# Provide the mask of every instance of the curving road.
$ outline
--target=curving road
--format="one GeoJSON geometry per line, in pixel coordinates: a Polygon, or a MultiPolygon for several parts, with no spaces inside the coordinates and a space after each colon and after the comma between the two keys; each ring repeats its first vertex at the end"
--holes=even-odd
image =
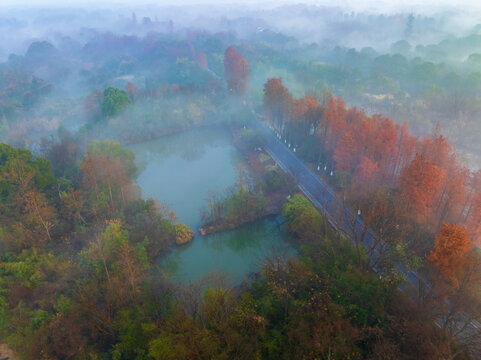
{"type": "MultiPolygon", "coordinates": [[[[265,135],[267,142],[265,148],[266,151],[284,171],[292,175],[296,180],[300,189],[313,204],[315,206],[324,213],[331,225],[338,231],[339,227],[351,236],[356,236],[358,242],[361,242],[362,232],[364,225],[362,217],[352,213],[327,184],[322,181],[319,176],[303,163],[286,144],[279,139],[275,131],[270,129],[259,120],[252,123],[252,126],[258,131],[265,135]]],[[[397,264],[396,269],[402,272],[413,286],[419,286],[419,282],[422,281],[415,272],[407,269],[401,264],[397,264]]],[[[375,246],[377,239],[372,229],[368,229],[362,242],[367,247],[371,249],[375,246]]],[[[372,259],[375,263],[378,257],[378,252],[382,249],[382,245],[378,245],[375,249],[372,259]]]]}
{"type": "MultiPolygon", "coordinates": [[[[364,224],[361,216],[352,213],[336,195],[329,186],[321,180],[317,174],[304,164],[278,136],[276,132],[263,124],[261,120],[256,117],[257,121],[253,121],[251,125],[256,130],[265,135],[267,141],[265,148],[266,151],[284,171],[290,174],[295,178],[300,189],[309,200],[323,213],[330,223],[336,230],[340,230],[339,227],[344,231],[348,233],[351,237],[355,236],[360,243],[364,224]]],[[[431,286],[415,272],[406,268],[403,264],[396,264],[394,267],[406,277],[407,283],[401,286],[401,289],[406,290],[410,285],[417,289],[421,286],[428,290],[431,286]]],[[[481,324],[477,321],[472,319],[466,315],[461,315],[466,321],[460,320],[461,326],[465,329],[457,336],[461,339],[472,334],[481,333],[481,324]]],[[[369,228],[362,243],[369,248],[372,249],[378,239],[372,230],[369,228]]],[[[372,256],[374,264],[379,256],[379,252],[385,245],[381,244],[376,247],[372,256]]],[[[475,358],[481,358],[481,353],[476,351],[475,358]]],[[[439,326],[438,321],[434,322],[439,326]]]]}

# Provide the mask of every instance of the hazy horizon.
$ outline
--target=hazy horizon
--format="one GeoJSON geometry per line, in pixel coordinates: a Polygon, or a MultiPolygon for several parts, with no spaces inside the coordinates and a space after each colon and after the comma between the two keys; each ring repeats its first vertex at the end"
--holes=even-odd
{"type": "Polygon", "coordinates": [[[275,7],[285,5],[293,5],[302,4],[333,7],[338,7],[355,11],[379,11],[383,12],[410,11],[419,11],[430,12],[445,9],[454,9],[471,11],[474,9],[481,10],[481,3],[474,0],[467,1],[431,0],[426,1],[412,0],[408,0],[401,3],[393,0],[387,0],[377,1],[373,0],[361,1],[345,0],[333,2],[328,0],[280,0],[276,1],[270,0],[265,1],[247,0],[242,1],[236,0],[224,0],[220,1],[204,0],[184,0],[180,2],[175,2],[164,0],[157,1],[147,0],[134,1],[128,0],[103,0],[99,1],[91,0],[73,0],[67,2],[63,0],[3,0],[0,4],[0,6],[19,7],[24,7],[53,6],[66,8],[74,6],[79,7],[95,6],[99,7],[108,6],[127,6],[131,7],[156,6],[174,6],[207,5],[250,5],[275,7]]]}

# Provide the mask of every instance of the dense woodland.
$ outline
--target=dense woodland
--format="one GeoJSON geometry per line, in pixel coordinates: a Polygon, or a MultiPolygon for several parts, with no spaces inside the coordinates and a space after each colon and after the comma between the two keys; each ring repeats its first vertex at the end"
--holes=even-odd
{"type": "MultiPolygon", "coordinates": [[[[67,184],[68,177],[57,178],[53,173],[64,169],[51,166],[48,160],[33,157],[29,151],[2,145],[2,241],[1,282],[2,286],[1,333],[7,343],[23,358],[112,358],[181,359],[204,358],[314,358],[320,355],[335,358],[416,358],[421,355],[434,359],[444,356],[463,358],[466,350],[458,345],[450,333],[435,326],[429,315],[397,289],[403,280],[395,275],[380,277],[366,268],[368,259],[364,253],[360,264],[355,246],[325,226],[323,216],[300,194],[289,199],[283,211],[287,229],[302,247],[300,260],[288,261],[280,254],[264,263],[261,278],[241,294],[228,287],[221,279],[206,289],[201,283],[182,287],[155,273],[152,267],[154,257],[175,242],[175,215],[159,208],[152,202],[132,198],[132,154],[113,142],[93,142],[73,173],[80,177],[67,184]]],[[[448,229],[439,236],[439,250],[432,253],[433,262],[438,264],[437,255],[452,272],[452,262],[443,255],[446,240],[463,239],[466,252],[469,247],[461,230],[455,238],[448,229]]]]}
{"type": "MultiPolygon", "coordinates": [[[[255,106],[261,106],[265,80],[271,77],[282,77],[285,84],[297,98],[309,93],[332,93],[342,96],[350,106],[354,105],[371,114],[380,112],[399,123],[407,122],[412,132],[419,136],[429,135],[438,123],[444,134],[459,148],[471,155],[479,154],[479,101],[481,85],[479,27],[474,25],[461,33],[446,24],[460,14],[428,16],[407,13],[374,16],[361,13],[346,16],[337,9],[304,7],[274,8],[263,17],[249,13],[221,24],[212,18],[210,26],[201,20],[189,22],[181,18],[161,21],[135,15],[124,17],[120,23],[111,24],[109,12],[95,14],[117,31],[92,26],[82,31],[71,30],[63,35],[51,36],[52,40],[24,41],[25,45],[20,53],[4,55],[9,59],[0,65],[0,135],[14,145],[31,146],[27,134],[51,131],[59,125],[85,124],[101,104],[104,90],[110,86],[126,90],[135,98],[126,118],[135,117],[145,122],[129,128],[136,142],[147,134],[146,129],[164,132],[176,126],[184,128],[193,122],[224,117],[229,108],[222,99],[223,80],[250,70],[250,96],[255,106]],[[295,28],[284,29],[269,16],[280,19],[291,16],[310,27],[316,16],[326,22],[320,26],[331,26],[330,33],[312,39],[317,33],[295,33],[295,28]],[[223,62],[225,49],[234,44],[230,57],[238,50],[247,60],[239,74],[225,73],[223,62]],[[363,34],[362,39],[351,40],[356,32],[363,34]],[[361,43],[367,46],[348,47],[352,43],[361,43]],[[179,96],[178,91],[188,91],[188,96],[179,96]],[[378,35],[374,28],[384,29],[378,35]],[[172,102],[172,92],[177,92],[172,102]]],[[[52,12],[51,19],[37,14],[36,22],[39,29],[50,21],[62,22],[64,14],[52,12]]],[[[5,32],[17,26],[20,34],[29,27],[26,22],[4,22],[5,32]]],[[[117,136],[125,136],[125,123],[112,127],[117,136]]],[[[79,11],[79,18],[89,16],[79,11]]],[[[230,87],[230,91],[242,90],[230,87]]]]}
{"type": "MultiPolygon", "coordinates": [[[[446,20],[403,13],[395,16],[345,15],[327,7],[324,16],[311,8],[280,8],[265,14],[331,17],[333,39],[302,38],[294,27],[284,34],[266,19],[251,15],[219,23],[176,26],[176,21],[122,16],[115,31],[91,28],[57,38],[31,41],[23,55],[10,54],[0,66],[0,149],[0,339],[22,359],[475,359],[481,347],[481,333],[468,327],[472,320],[481,320],[481,172],[468,167],[457,148],[479,153],[481,71],[479,26],[444,38],[433,30],[446,20]],[[343,204],[363,218],[362,234],[358,234],[354,223],[343,230],[343,208],[336,214],[322,214],[295,187],[293,179],[272,164],[248,161],[253,177],[246,180],[241,172],[238,183],[229,194],[210,194],[206,202],[205,223],[238,226],[272,212],[273,199],[282,197],[284,229],[300,251],[295,259],[280,253],[265,260],[255,280],[233,287],[218,273],[209,280],[180,285],[159,272],[154,263],[174,246],[190,241],[196,230],[178,222],[175,213],[152,199],[141,199],[135,181],[137,174],[133,153],[122,146],[204,126],[221,126],[230,129],[246,157],[263,158],[264,137],[249,128],[253,121],[263,121],[296,150],[296,155],[332,187],[343,204]],[[377,47],[350,48],[355,28],[370,40],[372,28],[362,28],[367,19],[377,24],[392,24],[388,37],[392,43],[377,47]],[[399,268],[414,270],[421,281],[415,289],[399,268]],[[376,233],[376,241],[367,248],[364,240],[368,230],[376,233]],[[425,31],[433,31],[433,38],[422,37],[425,31]]],[[[12,21],[0,26],[24,29],[22,24],[12,21]]]]}

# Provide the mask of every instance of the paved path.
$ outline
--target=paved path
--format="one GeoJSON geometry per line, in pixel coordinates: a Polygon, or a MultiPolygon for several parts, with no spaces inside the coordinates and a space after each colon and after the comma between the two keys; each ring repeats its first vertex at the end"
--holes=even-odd
{"type": "MultiPolygon", "coordinates": [[[[281,140],[273,129],[270,129],[259,120],[253,122],[251,126],[266,136],[267,142],[265,148],[267,152],[284,171],[292,175],[296,180],[299,187],[304,194],[325,216],[333,227],[338,230],[343,230],[351,236],[356,236],[359,243],[364,225],[362,217],[351,212],[344,203],[325,182],[321,180],[317,174],[304,164],[286,144],[281,140]]],[[[417,289],[421,286],[429,289],[430,287],[427,281],[419,276],[415,271],[407,269],[403,264],[396,264],[395,268],[405,276],[408,282],[401,287],[404,289],[410,285],[417,289]]],[[[377,239],[375,234],[372,229],[368,229],[362,243],[370,249],[377,239]]],[[[377,246],[372,256],[372,260],[375,262],[379,256],[379,252],[385,244],[377,246]]],[[[481,324],[475,320],[473,320],[470,327],[477,330],[481,329],[481,324]]],[[[321,167],[320,171],[325,171],[321,167]]]]}
{"type": "MultiPolygon", "coordinates": [[[[323,213],[330,223],[335,229],[340,230],[339,227],[351,236],[356,236],[360,243],[362,230],[364,226],[361,216],[352,213],[346,206],[336,195],[328,185],[320,179],[318,175],[303,163],[288,146],[285,142],[281,140],[273,129],[270,129],[259,120],[254,122],[250,125],[260,132],[265,135],[267,142],[265,148],[267,152],[284,171],[292,175],[295,179],[300,189],[309,200],[323,213]]],[[[420,285],[426,288],[430,287],[426,280],[420,278],[416,272],[408,269],[402,264],[396,264],[394,268],[403,273],[408,282],[400,287],[404,290],[412,285],[415,289],[419,289],[420,285]]],[[[461,313],[460,316],[466,318],[464,325],[469,321],[469,324],[463,332],[464,336],[468,334],[477,333],[481,332],[481,325],[477,320],[468,320],[469,316],[463,316],[461,313]]],[[[372,229],[368,229],[362,243],[370,249],[377,240],[376,236],[372,229]]],[[[379,252],[385,244],[377,247],[372,256],[374,263],[379,256],[379,252]]],[[[478,351],[475,356],[481,358],[481,354],[478,351]]],[[[464,337],[460,333],[459,338],[464,337]]],[[[325,171],[321,167],[320,171],[325,171]]],[[[463,326],[463,320],[460,325],[463,326]]]]}
{"type": "MultiPolygon", "coordinates": [[[[358,242],[360,242],[364,225],[361,216],[352,213],[343,202],[324,181],[321,180],[318,175],[305,165],[285,143],[278,138],[274,130],[270,129],[260,121],[256,121],[251,125],[258,131],[265,135],[267,142],[265,148],[267,152],[276,162],[282,169],[292,175],[295,179],[300,189],[313,204],[315,206],[324,213],[328,220],[335,229],[339,230],[339,227],[351,236],[356,236],[358,242]]],[[[420,280],[416,273],[405,268],[400,264],[395,267],[403,273],[406,277],[413,285],[418,286],[420,280]]],[[[362,242],[367,248],[372,248],[377,240],[376,236],[372,230],[368,229],[362,242]]],[[[378,253],[375,250],[372,258],[374,262],[378,257],[378,253]]],[[[382,247],[379,244],[377,251],[382,247]]]]}

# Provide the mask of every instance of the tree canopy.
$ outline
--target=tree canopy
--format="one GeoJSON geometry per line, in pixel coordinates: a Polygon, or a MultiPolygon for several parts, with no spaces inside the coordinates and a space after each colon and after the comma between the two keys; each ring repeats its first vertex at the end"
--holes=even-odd
{"type": "Polygon", "coordinates": [[[104,96],[101,107],[103,113],[105,117],[112,117],[118,114],[124,107],[132,102],[130,98],[127,93],[123,90],[113,87],[109,87],[104,90],[103,95],[104,96]]]}

